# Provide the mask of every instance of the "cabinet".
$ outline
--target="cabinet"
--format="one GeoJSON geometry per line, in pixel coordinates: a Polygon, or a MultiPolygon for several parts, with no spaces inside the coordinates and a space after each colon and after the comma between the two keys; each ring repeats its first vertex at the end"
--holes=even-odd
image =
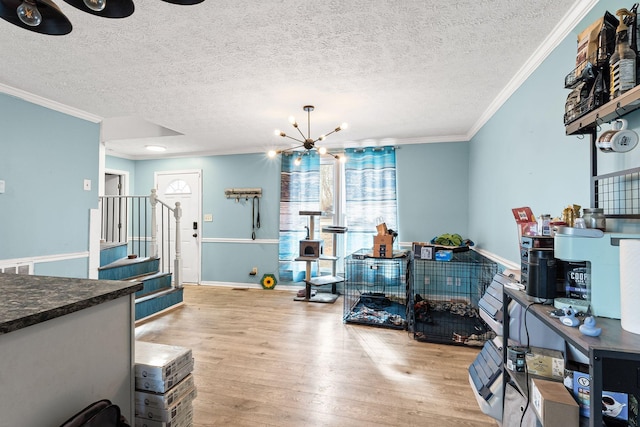
{"type": "Polygon", "coordinates": [[[588,135],[590,140],[591,160],[591,207],[603,208],[606,216],[612,218],[625,218],[640,219],[640,196],[636,190],[640,184],[640,168],[633,168],[600,175],[598,171],[598,157],[599,151],[595,145],[597,138],[597,130],[600,125],[622,117],[640,108],[640,85],[639,85],[602,106],[567,124],[565,130],[567,135],[588,135]]]}
{"type": "MultiPolygon", "coordinates": [[[[566,326],[560,323],[559,319],[551,317],[548,313],[550,306],[530,303],[524,292],[506,287],[503,287],[503,311],[505,318],[503,325],[504,337],[509,337],[509,305],[514,302],[526,308],[525,312],[529,313],[541,321],[545,327],[557,334],[586,358],[589,362],[589,373],[591,377],[591,383],[589,399],[591,411],[591,415],[588,421],[589,427],[599,427],[603,425],[602,414],[600,410],[593,410],[593,408],[602,408],[602,398],[603,390],[607,390],[630,394],[630,398],[640,399],[640,336],[626,331],[621,328],[619,320],[604,318],[596,318],[597,326],[603,328],[600,337],[591,337],[581,334],[578,328],[566,326]]],[[[523,395],[527,394],[527,379],[525,373],[518,373],[503,369],[505,383],[512,379],[523,395]]],[[[506,344],[503,349],[503,362],[507,364],[506,344]]],[[[633,406],[630,402],[629,407],[630,414],[633,406]]],[[[636,403],[635,407],[636,415],[638,409],[636,403]]]]}

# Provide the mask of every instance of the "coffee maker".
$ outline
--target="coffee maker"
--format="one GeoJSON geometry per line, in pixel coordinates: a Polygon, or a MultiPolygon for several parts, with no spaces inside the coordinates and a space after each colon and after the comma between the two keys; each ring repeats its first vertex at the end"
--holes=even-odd
{"type": "Polygon", "coordinates": [[[559,227],[555,237],[555,256],[559,259],[567,261],[588,262],[590,266],[590,276],[588,293],[592,315],[620,319],[621,315],[620,284],[620,264],[619,241],[623,239],[639,239],[640,235],[603,232],[597,229],[578,229],[567,227],[559,227]]]}

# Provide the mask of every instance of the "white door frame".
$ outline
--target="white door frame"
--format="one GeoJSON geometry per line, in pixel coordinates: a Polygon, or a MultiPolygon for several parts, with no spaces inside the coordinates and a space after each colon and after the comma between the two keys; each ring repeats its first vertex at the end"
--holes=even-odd
{"type": "MultiPolygon", "coordinates": [[[[184,170],[176,170],[154,171],[154,187],[158,192],[158,175],[192,174],[197,173],[198,177],[199,193],[197,197],[197,210],[198,226],[196,242],[196,283],[200,285],[202,273],[202,264],[201,259],[202,247],[202,198],[203,194],[202,183],[202,178],[203,174],[202,169],[188,169],[184,170]]],[[[184,251],[181,256],[184,260],[184,251]]],[[[160,198],[162,196],[158,194],[160,198]]]]}
{"type": "MultiPolygon", "coordinates": [[[[129,183],[130,181],[129,176],[129,172],[127,171],[106,168],[104,172],[102,179],[103,183],[103,192],[102,196],[106,196],[106,185],[104,185],[105,181],[106,175],[118,175],[121,179],[121,183],[122,187],[120,191],[120,196],[129,196],[129,183]]],[[[123,224],[125,240],[128,246],[130,242],[129,229],[129,221],[128,212],[125,212],[125,220],[123,224]]],[[[125,206],[129,206],[126,203],[125,206]]],[[[102,206],[99,207],[102,209],[102,206]]]]}

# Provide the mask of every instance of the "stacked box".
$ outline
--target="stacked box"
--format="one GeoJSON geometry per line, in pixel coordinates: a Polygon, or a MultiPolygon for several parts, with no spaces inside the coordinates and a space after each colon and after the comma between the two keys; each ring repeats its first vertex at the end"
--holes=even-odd
{"type": "Polygon", "coordinates": [[[192,373],[194,365],[194,361],[191,350],[183,347],[136,341],[135,351],[135,427],[191,427],[193,422],[193,409],[192,402],[197,393],[192,373]]]}

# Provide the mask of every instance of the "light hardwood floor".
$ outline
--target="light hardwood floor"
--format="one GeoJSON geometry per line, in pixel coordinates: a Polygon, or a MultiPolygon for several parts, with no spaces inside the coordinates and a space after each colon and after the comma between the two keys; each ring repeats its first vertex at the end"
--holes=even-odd
{"type": "Polygon", "coordinates": [[[343,297],[334,304],[295,302],[290,291],[187,285],[185,289],[185,305],[136,328],[136,340],[184,346],[192,349],[195,360],[194,374],[198,395],[194,402],[194,426],[497,426],[496,421],[481,413],[468,381],[467,368],[480,349],[418,342],[408,332],[368,326],[344,324],[342,320],[343,297]]]}

